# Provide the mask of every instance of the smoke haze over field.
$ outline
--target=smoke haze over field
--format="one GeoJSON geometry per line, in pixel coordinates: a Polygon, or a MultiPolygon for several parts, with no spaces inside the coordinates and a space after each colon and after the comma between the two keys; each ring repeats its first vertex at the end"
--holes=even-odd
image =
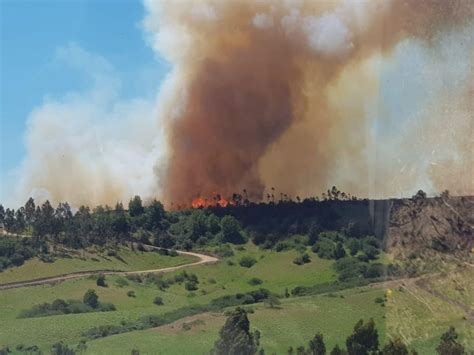
{"type": "Polygon", "coordinates": [[[20,170],[22,178],[14,198],[21,203],[33,191],[42,191],[55,202],[67,200],[75,204],[113,203],[139,193],[146,198],[159,197],[167,203],[188,204],[196,196],[210,196],[215,192],[228,196],[245,188],[253,199],[260,199],[272,186],[293,196],[318,194],[333,185],[356,195],[379,197],[407,195],[420,188],[432,193],[446,189],[458,194],[473,194],[473,122],[474,6],[471,0],[341,1],[144,1],[147,14],[143,24],[150,46],[174,66],[157,99],[151,102],[139,101],[110,105],[110,98],[99,95],[46,104],[31,115],[27,138],[28,155],[20,170]],[[79,172],[71,184],[63,181],[65,171],[79,172]],[[106,115],[109,119],[97,125],[95,115],[106,115]]]}

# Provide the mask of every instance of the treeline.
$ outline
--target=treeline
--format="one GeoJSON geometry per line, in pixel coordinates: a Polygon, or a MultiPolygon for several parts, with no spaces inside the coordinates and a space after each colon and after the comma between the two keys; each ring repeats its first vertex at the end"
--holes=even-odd
{"type": "MultiPolygon", "coordinates": [[[[408,347],[398,338],[389,340],[385,345],[381,346],[378,333],[373,318],[366,322],[361,319],[355,325],[352,333],[347,338],[345,342],[345,348],[336,345],[329,351],[326,347],[323,334],[319,332],[310,340],[307,345],[301,345],[295,348],[289,347],[287,353],[289,355],[370,355],[414,355],[418,353],[415,350],[409,351],[408,347]]],[[[247,316],[246,310],[242,308],[236,308],[228,317],[224,325],[219,332],[219,337],[210,353],[214,355],[253,355],[257,354],[261,355],[265,354],[265,350],[261,345],[261,340],[262,334],[257,330],[253,332],[250,331],[250,322],[247,316]]],[[[442,334],[440,341],[436,349],[437,353],[441,355],[462,355],[467,354],[463,346],[458,341],[458,335],[452,326],[448,331],[442,334]]]]}
{"type": "MultiPolygon", "coordinates": [[[[138,195],[128,202],[127,208],[120,202],[114,208],[99,205],[93,209],[83,206],[74,212],[68,203],[61,203],[55,208],[47,201],[38,207],[31,197],[24,206],[15,211],[0,206],[0,219],[8,233],[30,237],[21,239],[0,238],[0,270],[8,267],[21,265],[23,261],[36,255],[44,258],[51,246],[61,245],[78,249],[94,245],[114,247],[118,244],[142,245],[150,244],[163,248],[189,250],[198,247],[213,247],[219,255],[225,252],[225,243],[241,244],[250,239],[261,248],[272,249],[278,252],[293,249],[301,253],[293,262],[299,265],[311,262],[311,257],[306,251],[308,247],[321,258],[336,260],[336,270],[340,275],[341,281],[357,278],[370,278],[379,277],[387,273],[386,267],[373,261],[377,259],[382,247],[379,240],[367,234],[367,229],[356,222],[336,223],[340,217],[337,211],[340,204],[334,199],[322,202],[307,200],[297,203],[290,201],[197,209],[166,211],[159,201],[154,200],[145,205],[138,195]]],[[[357,212],[364,201],[344,202],[357,212]]]]}

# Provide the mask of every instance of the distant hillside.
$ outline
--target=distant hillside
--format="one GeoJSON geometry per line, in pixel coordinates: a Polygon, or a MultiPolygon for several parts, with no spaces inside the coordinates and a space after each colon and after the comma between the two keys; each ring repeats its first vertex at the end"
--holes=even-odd
{"type": "Polygon", "coordinates": [[[395,257],[402,258],[412,258],[416,256],[450,256],[461,257],[469,255],[474,244],[474,196],[467,197],[445,197],[413,199],[394,200],[391,209],[388,231],[386,238],[386,246],[395,257]]]}

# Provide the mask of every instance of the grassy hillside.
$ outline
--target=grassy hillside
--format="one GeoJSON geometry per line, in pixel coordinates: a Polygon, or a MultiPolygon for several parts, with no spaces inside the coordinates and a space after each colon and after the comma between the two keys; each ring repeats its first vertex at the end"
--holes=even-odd
{"type": "MultiPolygon", "coordinates": [[[[312,262],[299,266],[292,262],[299,253],[293,250],[279,252],[257,249],[252,243],[240,247],[233,246],[234,256],[224,258],[217,264],[192,267],[187,271],[197,275],[199,281],[197,291],[187,291],[184,283],[175,283],[162,291],[153,283],[131,281],[118,276],[106,276],[107,287],[97,287],[94,278],[74,280],[51,286],[41,286],[0,291],[0,346],[8,345],[13,351],[18,344],[39,346],[47,353],[54,342],[61,341],[73,345],[79,343],[85,331],[100,325],[118,325],[122,322],[135,321],[146,315],[162,315],[190,305],[205,305],[219,297],[253,290],[263,287],[280,294],[297,286],[307,286],[335,281],[337,277],[332,267],[334,261],[320,259],[311,252],[312,262]],[[95,289],[101,301],[113,303],[118,309],[112,312],[63,315],[39,318],[17,319],[19,312],[39,303],[50,302],[57,298],[68,299],[80,299],[88,288],[95,289]],[[245,256],[252,256],[257,263],[249,268],[241,267],[238,262],[245,256]],[[159,306],[152,303],[156,296],[161,296],[165,305],[159,306]],[[256,286],[248,282],[256,277],[263,282],[256,286]],[[128,291],[134,291],[135,297],[128,297],[128,291]]],[[[306,345],[315,332],[322,331],[328,348],[337,342],[342,346],[357,320],[374,317],[383,342],[388,337],[400,337],[421,354],[432,354],[441,334],[451,325],[455,326],[466,349],[474,349],[472,325],[463,310],[449,300],[472,306],[473,290],[470,284],[474,271],[467,266],[447,276],[430,277],[426,284],[417,284],[415,280],[404,280],[385,284],[390,290],[383,288],[358,288],[325,295],[283,298],[280,308],[271,309],[262,304],[249,305],[256,311],[250,317],[252,329],[262,332],[262,344],[267,353],[285,354],[288,346],[306,345]],[[374,301],[378,297],[382,297],[386,292],[388,296],[384,306],[374,301]]],[[[136,347],[142,354],[205,354],[211,349],[225,318],[222,314],[205,313],[157,328],[126,333],[88,341],[88,354],[128,354],[136,347]],[[189,323],[190,330],[183,329],[183,323],[189,323]]],[[[145,253],[139,257],[162,257],[155,253],[145,253]]],[[[164,275],[165,279],[173,277],[177,272],[164,275]]]]}
{"type": "Polygon", "coordinates": [[[7,269],[0,273],[0,284],[18,281],[22,281],[83,271],[106,270],[113,270],[128,271],[154,269],[189,263],[198,260],[194,257],[178,255],[174,257],[161,255],[156,252],[148,252],[132,251],[126,248],[119,248],[115,256],[108,256],[106,252],[102,252],[96,249],[90,249],[86,251],[70,251],[63,253],[61,257],[55,257],[53,262],[44,262],[37,258],[30,259],[20,266],[7,269]]]}
{"type": "MultiPolygon", "coordinates": [[[[285,289],[303,285],[311,285],[335,280],[336,276],[332,268],[333,261],[319,259],[314,253],[311,262],[302,266],[295,265],[292,261],[298,255],[296,251],[276,252],[258,250],[255,246],[249,244],[244,246],[245,250],[235,250],[235,256],[223,259],[219,264],[193,267],[189,271],[197,274],[199,281],[199,290],[192,292],[185,290],[184,284],[175,284],[164,291],[159,290],[156,285],[129,281],[127,286],[119,287],[116,283],[120,276],[106,276],[107,288],[97,287],[93,278],[69,281],[53,286],[40,286],[0,291],[0,345],[8,345],[12,348],[19,344],[31,345],[36,344],[46,350],[55,342],[62,340],[67,343],[75,344],[81,340],[83,332],[98,325],[117,324],[124,320],[132,321],[149,314],[158,315],[186,306],[196,304],[206,304],[218,297],[252,290],[262,287],[283,294],[285,289]],[[20,311],[29,308],[33,305],[52,301],[57,298],[68,299],[80,299],[88,288],[95,289],[101,301],[113,303],[118,309],[114,312],[60,315],[51,317],[20,319],[16,318],[20,311]],[[258,262],[250,268],[241,267],[237,262],[244,256],[253,256],[258,262]],[[260,285],[254,287],[247,282],[253,277],[258,277],[264,282],[260,285]],[[153,299],[157,296],[163,297],[164,306],[153,305],[153,299]],[[127,297],[128,291],[134,291],[137,297],[127,297]]],[[[155,253],[144,253],[144,257],[151,255],[159,256],[155,253]]],[[[164,277],[173,277],[172,273],[164,277]]]]}
{"type": "MultiPolygon", "coordinates": [[[[285,354],[289,346],[295,348],[300,345],[306,345],[318,330],[324,333],[327,346],[331,348],[337,343],[342,346],[345,339],[351,332],[354,324],[361,318],[366,319],[373,317],[378,327],[381,340],[385,340],[384,318],[385,310],[379,305],[375,305],[373,299],[383,295],[383,291],[378,289],[357,289],[337,293],[336,297],[321,296],[284,299],[279,308],[272,309],[260,304],[254,307],[255,313],[249,315],[252,330],[258,329],[262,334],[262,345],[267,353],[285,354]]],[[[218,336],[218,332],[225,320],[225,316],[219,315],[206,314],[183,321],[177,322],[171,326],[165,326],[144,331],[118,335],[90,342],[87,354],[129,354],[133,348],[139,349],[141,354],[208,354],[218,336]],[[191,326],[190,331],[182,328],[184,322],[191,326]]]]}

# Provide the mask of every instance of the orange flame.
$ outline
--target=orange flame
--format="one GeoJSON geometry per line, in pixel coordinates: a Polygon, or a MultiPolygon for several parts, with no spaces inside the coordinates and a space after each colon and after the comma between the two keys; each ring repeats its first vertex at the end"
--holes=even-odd
{"type": "Polygon", "coordinates": [[[198,197],[193,199],[191,203],[191,207],[194,208],[200,208],[215,207],[219,206],[222,207],[226,207],[231,204],[232,204],[232,202],[224,198],[219,194],[218,193],[214,193],[212,198],[210,199],[201,197],[201,196],[198,197]]]}

